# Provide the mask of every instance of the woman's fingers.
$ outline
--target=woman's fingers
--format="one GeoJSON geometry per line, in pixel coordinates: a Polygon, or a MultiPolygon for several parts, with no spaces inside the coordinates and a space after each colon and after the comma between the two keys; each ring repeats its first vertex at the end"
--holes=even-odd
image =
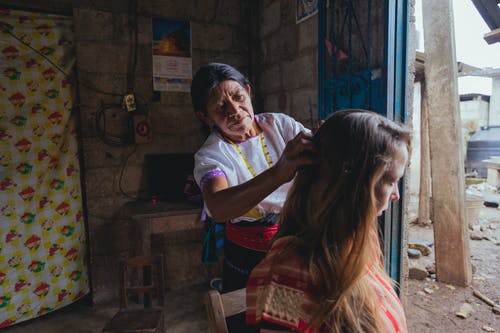
{"type": "Polygon", "coordinates": [[[317,163],[316,152],[317,150],[312,140],[311,136],[305,133],[301,132],[294,138],[288,142],[280,158],[275,166],[280,171],[279,174],[287,181],[291,180],[294,176],[298,168],[304,165],[309,165],[317,163]]]}
{"type": "Polygon", "coordinates": [[[300,155],[304,154],[309,155],[314,154],[317,150],[312,140],[312,136],[309,135],[301,131],[298,135],[287,144],[285,151],[289,148],[289,154],[288,158],[294,158],[301,157],[300,155]]]}

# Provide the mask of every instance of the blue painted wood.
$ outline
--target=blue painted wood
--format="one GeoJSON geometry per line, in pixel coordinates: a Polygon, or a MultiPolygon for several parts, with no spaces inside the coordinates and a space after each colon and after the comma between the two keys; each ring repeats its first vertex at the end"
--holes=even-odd
{"type": "MultiPolygon", "coordinates": [[[[386,65],[385,72],[387,76],[386,94],[387,98],[387,117],[394,120],[404,123],[407,118],[408,64],[408,53],[409,9],[409,0],[386,0],[386,40],[385,53],[386,65]]],[[[402,198],[398,203],[393,203],[384,218],[384,242],[385,266],[391,277],[396,281],[401,281],[402,265],[402,241],[404,233],[403,216],[404,206],[404,179],[400,181],[399,188],[402,198]]]]}
{"type": "MultiPolygon", "coordinates": [[[[409,29],[409,0],[385,0],[385,24],[384,28],[385,38],[384,55],[385,59],[382,78],[377,81],[371,80],[371,29],[367,29],[367,46],[361,45],[364,49],[366,58],[366,68],[364,72],[353,73],[349,57],[346,72],[339,75],[333,70],[331,74],[326,73],[326,63],[335,69],[337,50],[332,26],[337,23],[340,28],[340,35],[348,34],[348,54],[352,52],[351,36],[354,26],[360,27],[355,15],[352,1],[348,0],[347,10],[342,19],[336,19],[333,11],[327,12],[326,0],[318,0],[318,10],[318,119],[324,119],[331,113],[344,108],[361,108],[370,109],[385,115],[390,119],[405,123],[407,116],[407,99],[408,81],[407,36],[409,29]],[[328,38],[332,52],[331,56],[327,55],[326,38],[328,38]],[[327,17],[328,13],[331,26],[327,28],[327,17]]],[[[383,234],[383,244],[385,259],[385,266],[391,277],[396,281],[400,281],[402,268],[403,200],[393,204],[379,221],[380,227],[383,234]]],[[[371,18],[371,1],[367,1],[367,8],[368,18],[371,18]]],[[[404,198],[403,188],[404,180],[400,184],[401,198],[404,198]]],[[[330,9],[335,7],[335,0],[331,0],[330,9]]],[[[371,25],[370,20],[366,24],[371,25]]]]}

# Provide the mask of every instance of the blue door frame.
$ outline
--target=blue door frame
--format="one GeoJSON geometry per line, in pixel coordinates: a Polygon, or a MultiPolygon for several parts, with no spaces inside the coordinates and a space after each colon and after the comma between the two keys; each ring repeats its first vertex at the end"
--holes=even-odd
{"type": "MultiPolygon", "coordinates": [[[[384,62],[382,77],[383,105],[383,113],[390,119],[405,123],[407,119],[408,66],[408,56],[409,4],[409,0],[385,0],[385,31],[384,62]]],[[[402,200],[392,204],[379,221],[380,226],[383,236],[383,248],[385,259],[384,265],[391,278],[398,282],[401,282],[402,264],[402,248],[404,231],[403,227],[404,179],[402,179],[399,185],[402,200]]],[[[326,70],[327,52],[326,48],[327,14],[326,0],[318,0],[318,114],[318,119],[325,119],[329,113],[336,111],[332,104],[332,82],[326,76],[326,70]]]]}

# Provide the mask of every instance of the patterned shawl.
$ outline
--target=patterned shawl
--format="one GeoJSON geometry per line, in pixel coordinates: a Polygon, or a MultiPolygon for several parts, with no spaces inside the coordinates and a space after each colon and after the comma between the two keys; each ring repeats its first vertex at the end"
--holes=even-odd
{"type": "MultiPolygon", "coordinates": [[[[246,289],[247,293],[247,309],[246,316],[247,324],[256,325],[264,321],[279,325],[295,331],[309,333],[315,332],[312,328],[308,328],[315,307],[319,298],[317,290],[313,285],[305,260],[299,256],[291,253],[277,260],[277,254],[291,242],[292,236],[281,238],[275,242],[264,260],[254,268],[248,281],[246,289]]],[[[379,314],[385,333],[406,333],[407,329],[404,311],[398,297],[390,285],[374,271],[369,269],[365,277],[373,287],[379,299],[379,314]]]]}

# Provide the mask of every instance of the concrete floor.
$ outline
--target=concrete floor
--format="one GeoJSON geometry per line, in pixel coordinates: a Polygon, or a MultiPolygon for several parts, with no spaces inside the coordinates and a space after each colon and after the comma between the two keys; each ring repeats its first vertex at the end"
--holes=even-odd
{"type": "MultiPolygon", "coordinates": [[[[2,333],[94,333],[100,332],[107,322],[116,312],[119,308],[92,307],[77,303],[38,318],[27,321],[1,330],[2,333]]],[[[165,321],[166,332],[171,333],[181,333],[208,332],[208,328],[203,301],[204,294],[208,290],[208,286],[197,286],[187,289],[183,289],[167,292],[166,296],[165,315],[166,323],[165,321]]]]}

